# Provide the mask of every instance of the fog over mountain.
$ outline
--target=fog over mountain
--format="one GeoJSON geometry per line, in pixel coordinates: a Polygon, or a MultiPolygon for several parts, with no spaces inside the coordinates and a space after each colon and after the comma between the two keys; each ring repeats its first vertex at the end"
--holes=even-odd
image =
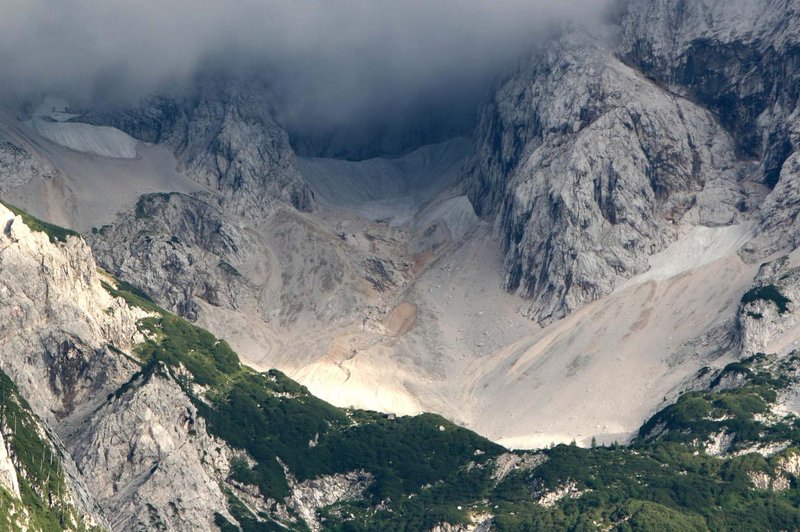
{"type": "Polygon", "coordinates": [[[505,0],[498,2],[439,0],[378,3],[363,0],[282,2],[274,1],[201,2],[182,0],[167,3],[151,0],[133,3],[81,0],[62,2],[49,0],[1,0],[0,5],[0,68],[4,74],[4,95],[33,95],[44,92],[95,100],[138,98],[165,84],[186,81],[201,64],[245,65],[247,69],[267,72],[284,121],[292,131],[311,132],[366,123],[382,126],[415,114],[438,117],[436,123],[452,122],[457,128],[472,120],[477,102],[492,80],[510,66],[545,30],[568,20],[597,18],[605,0],[570,0],[563,2],[505,0]]]}

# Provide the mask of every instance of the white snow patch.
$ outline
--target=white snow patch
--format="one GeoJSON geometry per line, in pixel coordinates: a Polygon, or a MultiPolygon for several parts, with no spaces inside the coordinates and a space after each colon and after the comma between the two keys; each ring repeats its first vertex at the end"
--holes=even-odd
{"type": "Polygon", "coordinates": [[[732,254],[752,236],[753,230],[752,222],[742,224],[718,227],[693,226],[675,242],[664,250],[651,256],[649,260],[650,268],[647,272],[635,277],[620,285],[619,290],[651,280],[665,280],[683,273],[709,264],[732,254]]]}
{"type": "MultiPolygon", "coordinates": [[[[141,195],[158,192],[173,192],[190,193],[203,190],[202,186],[177,170],[178,163],[168,146],[151,146],[141,143],[128,153],[132,158],[112,158],[91,156],[42,138],[34,129],[32,122],[41,120],[36,118],[25,123],[17,120],[10,111],[0,109],[0,136],[22,148],[40,165],[51,170],[47,175],[37,176],[4,192],[4,199],[24,208],[34,215],[47,220],[82,232],[112,222],[119,211],[132,209],[141,195]]],[[[84,124],[49,122],[41,122],[48,126],[77,126],[96,127],[84,124]]],[[[47,110],[60,109],[65,108],[54,102],[47,110]]],[[[103,132],[105,128],[96,128],[103,132]]]]}
{"type": "Polygon", "coordinates": [[[441,219],[446,225],[454,241],[459,241],[477,224],[478,218],[474,211],[473,207],[467,196],[462,195],[443,201],[422,212],[416,224],[417,228],[424,228],[441,219]]]}
{"type": "Polygon", "coordinates": [[[138,140],[115,128],[104,126],[97,126],[83,123],[58,121],[48,117],[35,117],[26,123],[42,137],[58,145],[80,152],[109,158],[128,159],[136,158],[138,140]]]}

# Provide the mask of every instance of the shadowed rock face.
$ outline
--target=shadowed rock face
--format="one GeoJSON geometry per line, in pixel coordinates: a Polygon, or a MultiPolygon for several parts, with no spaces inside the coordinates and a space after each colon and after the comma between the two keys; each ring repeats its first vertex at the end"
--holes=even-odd
{"type": "MultiPolygon", "coordinates": [[[[797,104],[798,8],[781,1],[742,2],[661,0],[629,3],[616,27],[589,38],[582,32],[571,33],[537,51],[528,63],[500,85],[483,109],[475,135],[476,149],[466,168],[465,186],[479,215],[494,217],[505,254],[506,288],[531,300],[525,313],[543,324],[558,318],[613,290],[619,280],[647,270],[647,257],[673,242],[681,225],[729,225],[756,216],[765,235],[770,215],[754,212],[771,188],[787,189],[780,171],[794,150],[795,137],[790,128],[797,104]]],[[[754,254],[761,257],[780,246],[774,238],[754,254]]],[[[784,197],[767,198],[768,205],[797,203],[784,197]]]]}
{"type": "Polygon", "coordinates": [[[800,231],[795,220],[800,197],[797,184],[799,139],[797,127],[800,70],[800,5],[782,0],[680,2],[663,0],[658,2],[632,3],[624,21],[624,34],[621,53],[625,60],[635,65],[650,77],[688,95],[717,114],[721,123],[735,139],[739,156],[754,160],[758,165],[757,179],[772,190],[756,214],[758,222],[755,239],[744,247],[740,254],[745,261],[759,261],[782,249],[793,249],[800,240],[800,231]]]}
{"type": "Polygon", "coordinates": [[[358,124],[350,127],[334,128],[323,132],[311,131],[290,132],[293,149],[299,157],[323,157],[358,161],[377,157],[394,158],[408,154],[421,146],[443,142],[455,137],[468,136],[474,126],[474,120],[462,120],[452,125],[452,117],[441,113],[432,113],[412,120],[408,123],[380,126],[369,126],[358,124]]]}
{"type": "Polygon", "coordinates": [[[239,213],[256,218],[275,201],[286,201],[303,212],[313,208],[312,194],[298,173],[287,134],[274,119],[275,110],[265,81],[256,77],[229,80],[208,75],[200,78],[191,91],[167,93],[153,96],[135,107],[110,109],[88,115],[84,119],[97,123],[112,125],[143,141],[166,144],[172,147],[185,173],[211,191],[218,191],[225,199],[226,206],[239,213]]]}
{"type": "Polygon", "coordinates": [[[662,0],[650,2],[632,2],[623,22],[623,40],[620,50],[622,57],[651,78],[676,90],[683,91],[716,113],[720,122],[732,135],[742,156],[760,160],[763,180],[771,188],[778,182],[781,167],[794,148],[787,134],[787,118],[796,108],[800,91],[798,82],[800,59],[800,5],[782,0],[707,0],[700,2],[688,2],[676,0],[662,0]]]}

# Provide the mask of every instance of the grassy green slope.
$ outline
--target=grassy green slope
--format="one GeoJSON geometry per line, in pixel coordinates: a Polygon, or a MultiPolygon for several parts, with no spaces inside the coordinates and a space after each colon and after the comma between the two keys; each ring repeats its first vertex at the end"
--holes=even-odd
{"type": "Polygon", "coordinates": [[[21,530],[20,525],[30,530],[40,531],[87,530],[81,518],[69,499],[66,482],[61,465],[61,457],[51,441],[42,434],[39,421],[31,411],[29,406],[19,393],[15,385],[7,375],[0,370],[0,422],[17,474],[20,491],[20,499],[0,487],[0,530],[21,530]],[[23,507],[28,516],[23,517],[23,507]]]}
{"type": "Polygon", "coordinates": [[[752,480],[753,473],[762,473],[775,480],[788,474],[781,468],[784,460],[800,453],[800,424],[794,416],[782,417],[769,414],[780,392],[797,381],[798,357],[794,356],[781,361],[759,356],[727,367],[714,380],[718,385],[724,376],[740,375],[739,385],[735,388],[684,394],[675,404],[661,411],[643,425],[639,437],[626,447],[587,449],[563,446],[547,451],[550,460],[531,473],[508,483],[506,490],[513,489],[498,519],[498,530],[554,529],[589,530],[598,526],[621,530],[792,530],[800,528],[800,496],[796,479],[790,474],[785,489],[757,489],[752,480]],[[552,508],[531,507],[523,502],[532,485],[542,489],[560,487],[573,480],[581,497],[565,500],[552,508]],[[729,447],[721,457],[705,454],[705,444],[721,433],[729,436],[729,447]],[[755,448],[779,443],[780,451],[768,458],[754,452],[755,448]]]}

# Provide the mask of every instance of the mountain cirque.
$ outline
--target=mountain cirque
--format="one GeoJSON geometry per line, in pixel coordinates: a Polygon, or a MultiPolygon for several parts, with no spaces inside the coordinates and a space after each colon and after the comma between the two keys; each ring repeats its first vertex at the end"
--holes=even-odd
{"type": "Polygon", "coordinates": [[[165,88],[135,102],[75,106],[52,96],[0,108],[0,528],[14,530],[196,530],[351,529],[506,530],[563,528],[794,529],[800,526],[797,510],[800,329],[795,306],[800,294],[800,158],[798,128],[800,5],[790,0],[650,0],[615,3],[601,24],[557,27],[487,94],[470,139],[440,130],[385,133],[358,147],[341,131],[293,140],[304,156],[296,154],[264,76],[233,74],[238,69],[200,69],[188,88],[165,88]],[[355,161],[327,156],[357,153],[383,155],[355,161]]]}
{"type": "MultiPolygon", "coordinates": [[[[124,160],[74,153],[5,115],[1,162],[18,180],[4,181],[4,197],[39,216],[81,230],[104,268],[153,296],[161,304],[224,337],[255,368],[277,367],[332,403],[400,413],[436,411],[493,439],[524,448],[552,443],[626,440],[655,409],[674,399],[701,366],[721,367],[741,356],[740,303],[763,262],[791,251],[796,244],[796,85],[796,5],[782,1],[629,2],[605,28],[563,30],[505,77],[483,105],[473,137],[424,146],[399,157],[358,161],[295,157],[260,78],[221,81],[204,74],[191,96],[167,91],[132,107],[76,110],[70,121],[116,128],[139,140],[136,159],[124,160]]],[[[792,346],[790,328],[780,349],[792,346]]]]}

